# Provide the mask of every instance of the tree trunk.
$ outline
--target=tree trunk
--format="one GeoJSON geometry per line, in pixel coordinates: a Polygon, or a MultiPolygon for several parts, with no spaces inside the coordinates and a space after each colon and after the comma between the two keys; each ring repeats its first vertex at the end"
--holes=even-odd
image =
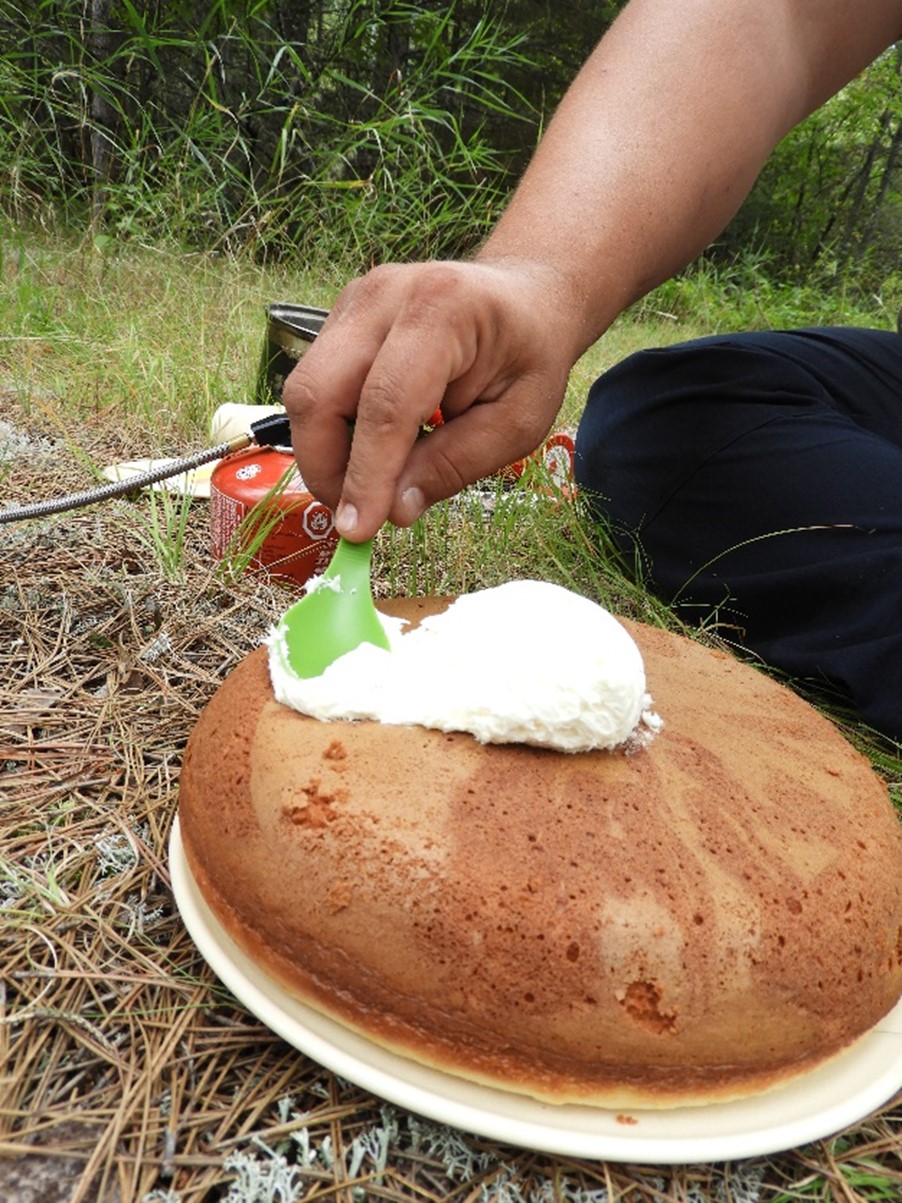
{"type": "MultiPolygon", "coordinates": [[[[116,115],[105,94],[95,83],[91,90],[90,109],[90,141],[93,176],[92,193],[92,220],[96,230],[102,222],[107,199],[107,193],[114,165],[114,139],[116,115]]],[[[114,43],[114,34],[109,22],[111,0],[90,0],[90,26],[88,34],[88,49],[91,62],[96,71],[103,63],[108,71],[114,43]]]]}

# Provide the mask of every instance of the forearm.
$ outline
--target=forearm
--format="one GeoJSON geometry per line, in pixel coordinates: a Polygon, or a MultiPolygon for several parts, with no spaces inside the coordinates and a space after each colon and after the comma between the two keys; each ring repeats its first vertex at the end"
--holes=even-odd
{"type": "Polygon", "coordinates": [[[473,263],[383,265],[343,289],[319,338],[288,378],[284,391],[300,472],[316,496],[337,510],[336,527],[347,538],[368,539],[385,520],[409,526],[428,505],[537,447],[555,419],[572,364],[627,305],[684,265],[717,236],[744,198],[771,149],[789,129],[902,34],[902,0],[632,0],[566,95],[508,209],[473,263]],[[445,421],[426,438],[417,438],[421,425],[440,406],[445,421]]]}
{"type": "Polygon", "coordinates": [[[561,104],[506,213],[478,256],[479,260],[529,262],[548,280],[549,304],[557,307],[575,360],[626,306],[685,265],[718,235],[741,204],[771,150],[786,133],[902,33],[902,4],[893,0],[725,0],[632,0],[585,66],[561,104]]]}

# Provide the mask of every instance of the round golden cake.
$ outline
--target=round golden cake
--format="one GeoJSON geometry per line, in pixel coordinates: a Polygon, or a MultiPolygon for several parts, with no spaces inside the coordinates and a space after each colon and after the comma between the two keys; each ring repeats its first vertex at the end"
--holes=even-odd
{"type": "MultiPolygon", "coordinates": [[[[875,1025],[902,995],[902,830],[882,782],[829,722],[787,689],[735,659],[674,634],[625,621],[643,655],[654,704],[666,726],[644,751],[565,754],[526,746],[480,744],[469,735],[365,722],[319,723],[274,701],[263,647],[246,658],[212,697],[190,738],[180,777],[180,829],[190,869],[209,906],[238,945],[295,996],[383,1046],[447,1072],[548,1101],[622,1107],[701,1104],[765,1090],[827,1060],[875,1025]]],[[[443,604],[425,599],[384,606],[410,620],[443,604]]]]}

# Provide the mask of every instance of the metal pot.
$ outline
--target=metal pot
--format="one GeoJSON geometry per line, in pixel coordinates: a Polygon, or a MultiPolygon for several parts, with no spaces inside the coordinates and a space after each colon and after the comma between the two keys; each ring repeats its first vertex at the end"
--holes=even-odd
{"type": "Polygon", "coordinates": [[[265,338],[256,380],[255,403],[263,405],[278,405],[282,403],[282,392],[285,379],[316,338],[329,312],[325,309],[285,302],[275,302],[264,306],[267,321],[265,338]]]}

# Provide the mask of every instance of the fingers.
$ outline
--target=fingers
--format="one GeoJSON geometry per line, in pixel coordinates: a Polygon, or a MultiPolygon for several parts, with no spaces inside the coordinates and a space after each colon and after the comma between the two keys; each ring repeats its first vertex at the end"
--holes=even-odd
{"type": "Polygon", "coordinates": [[[337,509],[345,491],[345,520],[355,511],[365,510],[367,523],[384,521],[390,507],[397,477],[422,426],[442,402],[449,381],[462,371],[462,341],[449,337],[448,322],[440,317],[436,296],[449,291],[441,282],[442,265],[417,265],[410,268],[384,267],[349,285],[342,293],[317,339],[284,384],[283,399],[291,419],[295,455],[307,485],[323,502],[337,509]],[[348,424],[354,423],[353,446],[348,424]]]}
{"type": "Polygon", "coordinates": [[[455,495],[465,486],[488,476],[500,468],[532,452],[547,434],[560,406],[566,379],[555,382],[541,378],[526,378],[494,400],[477,403],[430,433],[413,447],[400,477],[394,501],[388,516],[396,526],[409,526],[433,503],[455,495]]]}
{"type": "Polygon", "coordinates": [[[407,526],[429,505],[533,449],[547,432],[562,397],[569,365],[541,333],[538,298],[524,296],[525,285],[514,273],[467,264],[422,264],[377,269],[345,289],[313,345],[286,381],[283,398],[292,421],[293,446],[303,478],[313,493],[336,511],[336,529],[352,541],[370,538],[387,519],[407,526]],[[419,438],[422,426],[440,405],[445,421],[426,438],[419,438]]]}
{"type": "MultiPolygon", "coordinates": [[[[396,505],[406,468],[419,442],[423,426],[443,403],[450,383],[461,376],[475,353],[477,338],[453,328],[451,316],[441,317],[436,310],[404,304],[375,357],[361,389],[354,433],[343,482],[336,522],[340,532],[350,538],[367,538],[383,523],[396,505]]],[[[405,503],[421,510],[414,494],[405,503]]],[[[417,481],[407,482],[406,488],[416,487],[417,481]]]]}
{"type": "Polygon", "coordinates": [[[302,478],[315,496],[334,510],[338,505],[352,438],[352,425],[356,419],[359,398],[369,370],[383,340],[387,328],[383,323],[342,321],[342,306],[340,297],[317,338],[285,381],[282,398],[291,422],[293,448],[302,478]]]}

